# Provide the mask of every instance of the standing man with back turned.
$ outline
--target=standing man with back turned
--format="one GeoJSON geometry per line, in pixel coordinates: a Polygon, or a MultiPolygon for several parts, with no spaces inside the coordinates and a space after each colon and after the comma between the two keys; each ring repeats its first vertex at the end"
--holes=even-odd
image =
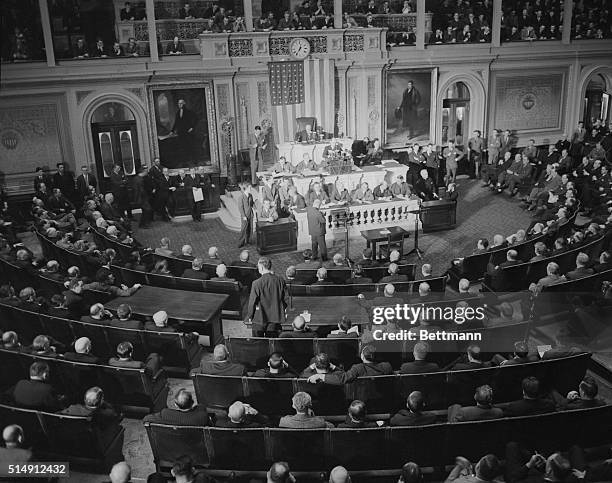
{"type": "Polygon", "coordinates": [[[265,136],[262,131],[261,126],[257,125],[254,129],[254,133],[249,134],[249,150],[251,170],[251,182],[254,187],[258,184],[257,175],[256,176],[257,171],[263,171],[264,167],[263,162],[263,151],[266,149],[265,136]]]}
{"type": "Polygon", "coordinates": [[[319,209],[321,205],[321,199],[315,199],[312,204],[312,206],[307,206],[306,210],[307,212],[308,227],[312,245],[312,258],[317,260],[319,253],[320,248],[322,261],[327,261],[327,249],[325,240],[326,228],[326,219],[319,209]]]}
{"type": "Polygon", "coordinates": [[[250,240],[252,233],[252,228],[253,210],[252,212],[253,200],[252,195],[246,191],[248,188],[248,183],[240,183],[240,194],[238,202],[238,207],[241,219],[241,229],[238,248],[240,248],[246,245],[250,244],[250,240]]]}
{"type": "Polygon", "coordinates": [[[258,270],[261,275],[261,277],[252,283],[249,301],[247,311],[247,322],[252,322],[252,332],[254,337],[277,337],[286,318],[287,299],[288,295],[286,285],[283,279],[272,272],[272,263],[270,259],[266,257],[261,257],[258,262],[258,270]]]}

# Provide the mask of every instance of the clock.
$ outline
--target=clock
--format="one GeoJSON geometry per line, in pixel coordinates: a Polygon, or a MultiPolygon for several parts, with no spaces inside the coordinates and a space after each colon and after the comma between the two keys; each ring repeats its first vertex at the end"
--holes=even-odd
{"type": "Polygon", "coordinates": [[[300,37],[292,39],[290,44],[289,49],[291,56],[297,59],[304,59],[311,53],[311,48],[310,44],[307,39],[300,37]]]}

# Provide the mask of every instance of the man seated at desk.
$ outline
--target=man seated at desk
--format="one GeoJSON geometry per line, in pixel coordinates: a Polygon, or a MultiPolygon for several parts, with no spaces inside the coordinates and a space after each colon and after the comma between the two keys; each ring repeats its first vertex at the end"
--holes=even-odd
{"type": "Polygon", "coordinates": [[[302,174],[305,170],[314,171],[319,171],[319,166],[311,158],[309,153],[304,153],[302,157],[302,161],[295,167],[295,172],[302,174]]]}
{"type": "Polygon", "coordinates": [[[398,197],[403,197],[408,198],[412,195],[412,190],[410,185],[404,181],[404,177],[402,175],[398,175],[394,183],[390,187],[391,192],[393,196],[398,197]]]}
{"type": "Polygon", "coordinates": [[[368,183],[363,182],[358,185],[358,187],[351,193],[351,197],[353,201],[361,201],[359,202],[368,201],[373,201],[374,197],[372,192],[369,188],[368,183]]]}
{"type": "Polygon", "coordinates": [[[305,143],[316,142],[317,134],[315,131],[312,131],[312,126],[309,124],[307,124],[304,130],[297,132],[295,136],[295,141],[298,142],[305,143]]]}
{"type": "Polygon", "coordinates": [[[338,175],[334,183],[328,185],[330,189],[329,197],[332,202],[343,203],[351,203],[351,195],[350,193],[342,181],[340,181],[338,175]]]}
{"type": "Polygon", "coordinates": [[[380,141],[377,139],[375,139],[371,148],[369,148],[367,153],[363,160],[362,165],[376,165],[381,163],[383,156],[383,151],[380,146],[380,141]]]}
{"type": "Polygon", "coordinates": [[[290,209],[302,209],[306,208],[306,202],[303,196],[297,192],[297,188],[293,185],[289,187],[289,196],[288,200],[290,209]]]}
{"type": "Polygon", "coordinates": [[[270,199],[265,199],[264,201],[258,217],[259,221],[274,222],[279,218],[276,208],[272,206],[270,199]]]}
{"type": "Polygon", "coordinates": [[[390,200],[393,196],[389,186],[384,179],[373,191],[373,195],[375,199],[379,199],[390,200]]]}
{"type": "Polygon", "coordinates": [[[321,183],[317,181],[317,182],[312,183],[307,194],[307,205],[312,206],[314,201],[317,199],[321,201],[321,204],[326,204],[330,202],[329,196],[323,191],[321,183]]]}
{"type": "Polygon", "coordinates": [[[291,163],[287,161],[285,156],[281,156],[278,162],[273,165],[271,171],[276,174],[284,173],[291,174],[295,173],[295,167],[291,163]]]}

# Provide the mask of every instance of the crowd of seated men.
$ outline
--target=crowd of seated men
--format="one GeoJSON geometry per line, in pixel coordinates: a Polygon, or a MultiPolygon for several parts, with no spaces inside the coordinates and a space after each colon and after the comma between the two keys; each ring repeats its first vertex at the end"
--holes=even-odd
{"type": "Polygon", "coordinates": [[[586,0],[576,4],[573,11],[572,34],[572,39],[603,39],[612,37],[612,11],[608,2],[604,0],[586,0]]]}
{"type": "Polygon", "coordinates": [[[524,1],[503,1],[502,8],[501,41],[506,42],[532,40],[561,40],[563,24],[563,2],[556,0],[538,0],[534,2],[524,1]]]}
{"type": "Polygon", "coordinates": [[[433,11],[433,33],[428,42],[434,44],[477,43],[491,43],[492,0],[482,0],[470,2],[466,0],[446,0],[439,3],[433,11]]]}

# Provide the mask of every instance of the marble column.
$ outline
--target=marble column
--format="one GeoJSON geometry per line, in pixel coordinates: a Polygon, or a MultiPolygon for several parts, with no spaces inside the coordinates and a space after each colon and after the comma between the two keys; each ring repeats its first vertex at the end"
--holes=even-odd
{"type": "MultiPolygon", "coordinates": [[[[334,0],[334,27],[337,29],[341,29],[343,26],[342,0],[334,0]]],[[[316,4],[316,0],[311,0],[311,5],[314,1],[314,4],[316,4]]]]}
{"type": "Polygon", "coordinates": [[[416,48],[420,50],[424,50],[425,46],[425,13],[426,9],[425,0],[417,0],[417,5],[416,32],[416,48]]]}
{"type": "Polygon", "coordinates": [[[501,44],[501,30],[502,8],[502,0],[493,0],[493,11],[492,18],[491,31],[492,47],[499,47],[501,44]]]}
{"type": "Polygon", "coordinates": [[[563,20],[562,43],[565,44],[569,44],[571,41],[572,21],[573,13],[573,0],[565,0],[564,3],[563,20]]]}
{"type": "Polygon", "coordinates": [[[41,23],[42,27],[45,51],[46,51],[46,60],[48,66],[56,66],[52,33],[51,29],[49,12],[47,2],[47,0],[39,0],[39,7],[41,18],[41,23]]]}
{"type": "Polygon", "coordinates": [[[252,0],[243,0],[244,20],[247,32],[250,32],[254,31],[253,15],[253,11],[252,0]]]}
{"type": "Polygon", "coordinates": [[[159,62],[160,59],[158,49],[157,38],[157,34],[155,14],[154,0],[146,0],[146,13],[148,29],[149,39],[149,46],[150,58],[151,62],[159,62]]]}

